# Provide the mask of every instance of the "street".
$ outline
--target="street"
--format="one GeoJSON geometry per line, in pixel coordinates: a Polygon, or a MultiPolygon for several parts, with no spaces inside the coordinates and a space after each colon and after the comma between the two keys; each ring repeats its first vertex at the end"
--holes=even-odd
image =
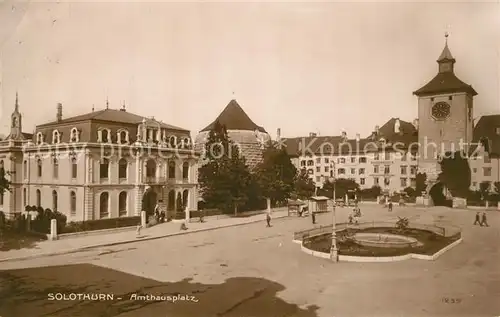
{"type": "MultiPolygon", "coordinates": [[[[266,228],[264,222],[162,239],[134,243],[30,260],[0,263],[0,316],[180,316],[377,316],[492,316],[500,313],[500,305],[496,299],[500,297],[499,239],[500,212],[489,212],[490,228],[472,226],[475,212],[442,208],[424,210],[413,207],[396,208],[392,214],[377,205],[362,206],[363,216],[361,220],[394,219],[398,216],[408,217],[413,221],[429,222],[434,219],[463,227],[463,242],[434,261],[412,260],[388,263],[332,263],[327,260],[313,257],[301,252],[299,245],[292,243],[292,232],[312,226],[310,218],[287,218],[274,220],[271,228],[266,228]],[[100,301],[70,299],[78,294],[111,294],[112,299],[100,301]],[[55,300],[54,294],[65,295],[68,300],[55,300]]],[[[331,213],[318,216],[318,225],[331,223],[331,213]]],[[[337,222],[346,221],[348,209],[339,208],[337,222]]]]}

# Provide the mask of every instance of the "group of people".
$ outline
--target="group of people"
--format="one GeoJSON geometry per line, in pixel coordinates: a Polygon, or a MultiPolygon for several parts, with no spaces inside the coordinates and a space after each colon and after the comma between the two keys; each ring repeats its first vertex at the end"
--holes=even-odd
{"type": "Polygon", "coordinates": [[[349,224],[357,224],[359,223],[359,219],[361,216],[361,211],[359,207],[360,206],[356,204],[353,210],[353,211],[349,216],[349,224]]]}
{"type": "Polygon", "coordinates": [[[487,219],[486,214],[487,213],[483,212],[481,217],[480,212],[477,212],[475,217],[475,221],[474,221],[473,225],[477,225],[489,227],[488,222],[487,224],[487,219]]]}

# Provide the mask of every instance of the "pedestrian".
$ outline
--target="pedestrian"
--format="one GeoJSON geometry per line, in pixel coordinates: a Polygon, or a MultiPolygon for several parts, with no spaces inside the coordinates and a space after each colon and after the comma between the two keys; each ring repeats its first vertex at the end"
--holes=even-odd
{"type": "Polygon", "coordinates": [[[482,226],[482,221],[480,219],[480,212],[477,212],[475,218],[475,220],[473,224],[474,225],[478,224],[478,225],[482,226]]]}
{"type": "Polygon", "coordinates": [[[266,217],[267,227],[271,227],[271,216],[269,212],[267,214],[266,212],[266,217]]]}
{"type": "Polygon", "coordinates": [[[389,202],[388,207],[388,211],[391,212],[392,212],[393,206],[392,202],[389,202]]]}
{"type": "Polygon", "coordinates": [[[183,222],[182,223],[180,227],[181,230],[187,230],[188,228],[185,221],[183,222]]]}
{"type": "Polygon", "coordinates": [[[312,224],[316,224],[316,216],[314,212],[311,213],[312,220],[312,224]]]}
{"type": "Polygon", "coordinates": [[[349,224],[353,224],[353,216],[351,213],[348,218],[349,220],[349,224]]]}
{"type": "Polygon", "coordinates": [[[487,217],[485,212],[484,211],[482,215],[481,226],[485,225],[483,226],[489,227],[488,223],[487,222],[487,217]]]}
{"type": "Polygon", "coordinates": [[[136,233],[137,237],[139,237],[141,233],[141,228],[142,228],[141,224],[139,224],[136,229],[136,233]]]}
{"type": "Polygon", "coordinates": [[[200,222],[200,223],[204,223],[205,222],[204,219],[204,210],[200,210],[199,214],[200,222]]]}

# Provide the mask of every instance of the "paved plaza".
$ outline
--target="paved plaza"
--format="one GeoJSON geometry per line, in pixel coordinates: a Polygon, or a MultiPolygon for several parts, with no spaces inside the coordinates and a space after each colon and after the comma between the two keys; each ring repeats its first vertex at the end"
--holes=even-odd
{"type": "MultiPolygon", "coordinates": [[[[309,218],[290,217],[274,220],[272,228],[266,228],[263,222],[160,239],[92,249],[74,253],[19,261],[0,262],[0,316],[180,316],[325,316],[500,316],[500,257],[498,244],[500,236],[500,211],[488,212],[490,227],[473,226],[475,211],[442,208],[422,209],[414,207],[396,207],[392,213],[377,205],[362,205],[363,221],[396,219],[400,216],[409,217],[410,222],[431,223],[440,222],[460,226],[463,230],[463,242],[434,261],[412,260],[388,263],[332,263],[327,260],[313,257],[301,252],[299,245],[292,243],[292,232],[313,227],[309,218]],[[107,293],[115,295],[113,302],[71,301],[49,301],[48,293],[107,293]],[[175,302],[165,301],[130,300],[133,294],[140,295],[191,296],[175,302]]],[[[331,213],[318,216],[318,225],[331,224],[331,213]]],[[[338,208],[337,222],[346,221],[348,209],[338,208]]]]}

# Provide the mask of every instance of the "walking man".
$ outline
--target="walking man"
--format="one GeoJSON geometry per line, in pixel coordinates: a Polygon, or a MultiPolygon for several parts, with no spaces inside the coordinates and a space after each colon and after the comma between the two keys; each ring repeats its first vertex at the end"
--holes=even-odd
{"type": "Polygon", "coordinates": [[[487,222],[487,217],[485,212],[484,211],[482,215],[481,226],[485,225],[483,226],[489,227],[488,223],[487,222]]]}
{"type": "Polygon", "coordinates": [[[267,214],[266,212],[266,217],[267,227],[271,227],[271,216],[269,212],[267,214]]]}
{"type": "Polygon", "coordinates": [[[388,207],[388,211],[391,212],[392,212],[393,206],[392,202],[389,202],[388,207]]]}
{"type": "Polygon", "coordinates": [[[473,225],[477,225],[477,224],[481,226],[482,226],[482,221],[480,219],[480,212],[477,212],[475,217],[475,221],[474,221],[473,225]]]}

